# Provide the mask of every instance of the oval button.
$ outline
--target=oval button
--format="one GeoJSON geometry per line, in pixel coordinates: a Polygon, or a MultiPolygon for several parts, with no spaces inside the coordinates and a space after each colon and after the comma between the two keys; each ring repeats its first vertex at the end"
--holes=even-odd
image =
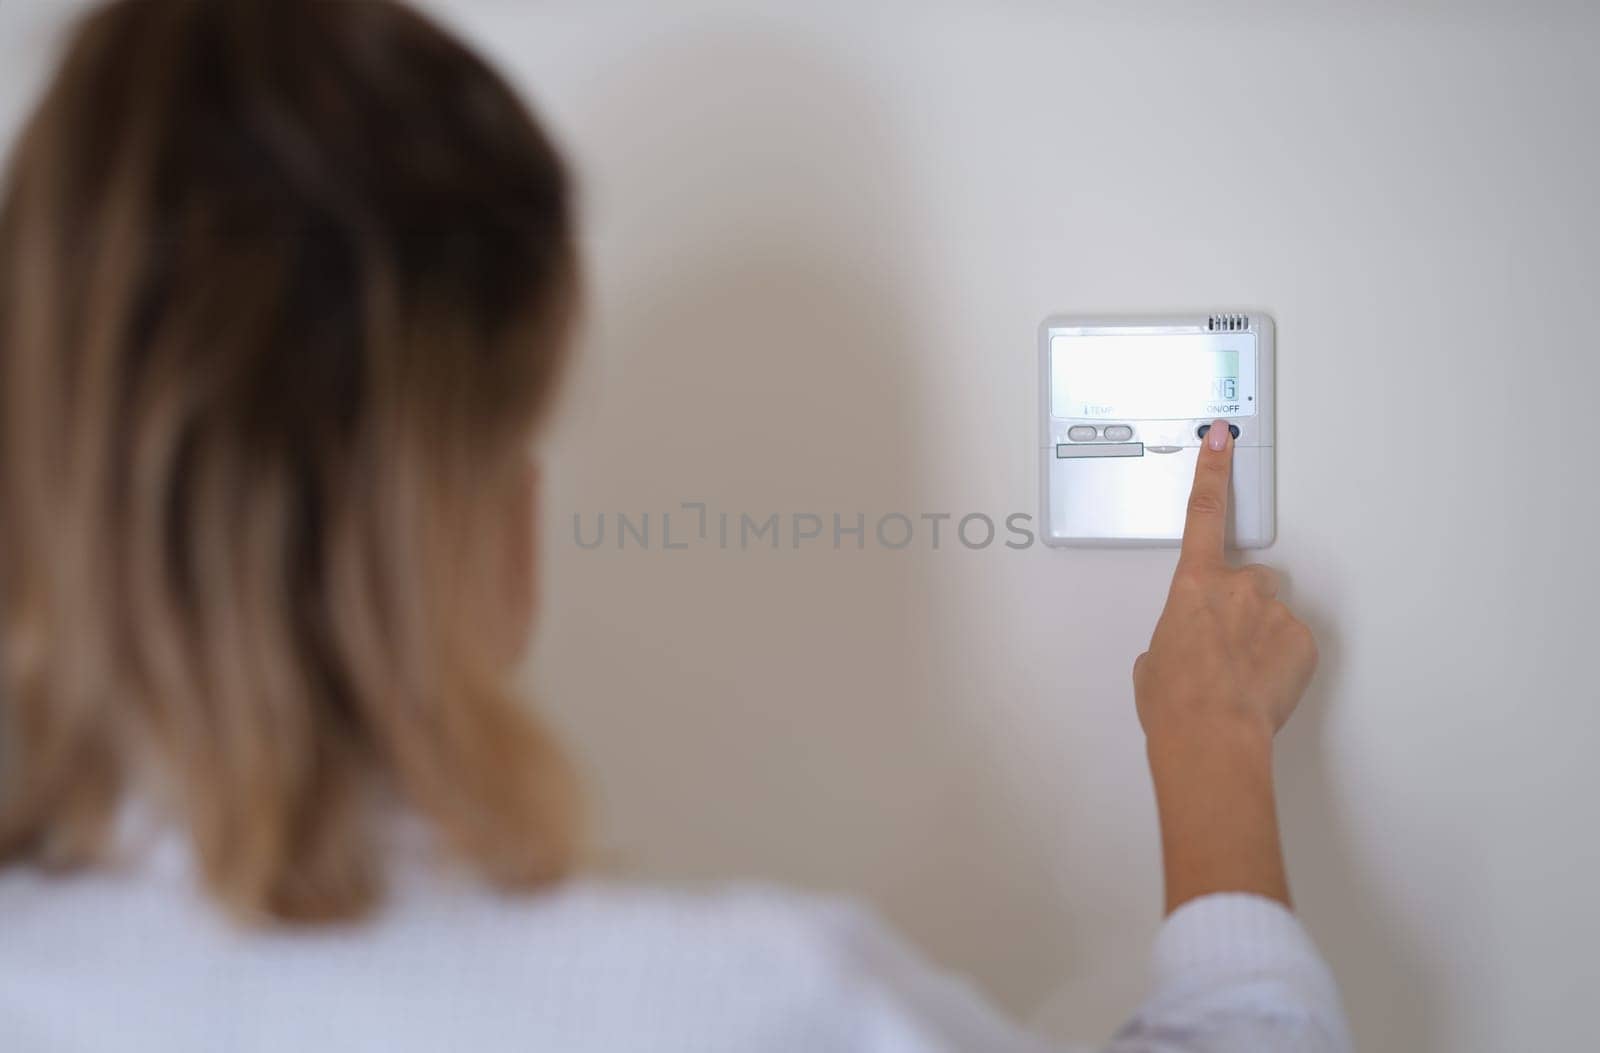
{"type": "Polygon", "coordinates": [[[1107,440],[1115,442],[1119,442],[1126,441],[1132,437],[1133,431],[1130,426],[1122,425],[1113,425],[1105,428],[1104,435],[1107,440]]]}
{"type": "Polygon", "coordinates": [[[1070,427],[1067,432],[1069,439],[1075,441],[1089,441],[1095,439],[1097,435],[1097,429],[1092,426],[1080,425],[1070,427]]]}

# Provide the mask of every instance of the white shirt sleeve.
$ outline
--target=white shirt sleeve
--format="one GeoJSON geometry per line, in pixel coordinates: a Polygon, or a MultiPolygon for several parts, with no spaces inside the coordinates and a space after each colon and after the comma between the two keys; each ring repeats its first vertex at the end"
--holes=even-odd
{"type": "MultiPolygon", "coordinates": [[[[1290,911],[1274,901],[1248,894],[1216,894],[1185,903],[1164,922],[1155,943],[1150,991],[1131,1019],[1103,1050],[1109,1053],[1350,1053],[1351,1042],[1333,978],[1302,926],[1290,911]]],[[[967,982],[929,968],[881,925],[860,911],[838,910],[828,920],[836,952],[843,955],[841,974],[865,979],[852,996],[852,1049],[881,1053],[980,1051],[987,1053],[1062,1053],[1061,1049],[1021,1030],[992,1008],[967,982]]]]}
{"type": "Polygon", "coordinates": [[[1280,903],[1254,895],[1231,893],[1202,897],[1180,906],[1163,924],[1154,947],[1151,989],[1138,1011],[1107,1048],[1107,1053],[1187,1053],[1349,1053],[1351,1041],[1333,977],[1299,921],[1280,903]]]}

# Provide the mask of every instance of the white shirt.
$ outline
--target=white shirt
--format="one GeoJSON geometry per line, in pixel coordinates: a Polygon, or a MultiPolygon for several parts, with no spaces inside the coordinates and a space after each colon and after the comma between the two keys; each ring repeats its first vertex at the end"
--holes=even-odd
{"type": "MultiPolygon", "coordinates": [[[[1039,1053],[1057,1049],[1002,1018],[966,983],[930,968],[867,913],[850,905],[757,887],[694,894],[582,881],[534,896],[506,897],[413,858],[396,861],[386,905],[370,922],[318,929],[245,931],[226,923],[197,891],[182,851],[168,843],[132,870],[58,877],[15,868],[0,872],[0,1048],[9,1053],[75,1053],[106,1050],[172,1053],[496,1051],[531,1053],[1039,1053]]],[[[1332,978],[1296,919],[1277,903],[1247,895],[1218,895],[1190,902],[1167,919],[1156,941],[1150,995],[1106,1051],[1117,1053],[1345,1053],[1351,1046],[1332,978]]]]}

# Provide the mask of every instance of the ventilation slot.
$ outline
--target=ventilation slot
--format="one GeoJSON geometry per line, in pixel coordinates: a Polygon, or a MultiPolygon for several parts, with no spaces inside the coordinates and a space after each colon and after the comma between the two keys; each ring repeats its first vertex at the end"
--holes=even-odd
{"type": "Polygon", "coordinates": [[[1240,332],[1248,330],[1250,322],[1248,315],[1238,314],[1223,314],[1208,317],[1208,330],[1214,332],[1240,332]]]}

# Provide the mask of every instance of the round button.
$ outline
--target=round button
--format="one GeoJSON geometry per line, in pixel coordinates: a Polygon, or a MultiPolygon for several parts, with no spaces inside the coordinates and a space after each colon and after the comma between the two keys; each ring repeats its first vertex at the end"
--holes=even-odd
{"type": "Polygon", "coordinates": [[[1097,430],[1094,426],[1081,425],[1073,426],[1068,429],[1068,438],[1074,441],[1089,441],[1095,439],[1097,435],[1097,430]]]}
{"type": "Polygon", "coordinates": [[[1134,432],[1130,426],[1122,425],[1113,425],[1105,428],[1104,435],[1107,440],[1115,442],[1120,442],[1130,440],[1134,432]]]}
{"type": "MultiPolygon", "coordinates": [[[[1205,438],[1211,427],[1210,423],[1200,426],[1197,430],[1197,436],[1202,439],[1205,438]]],[[[1230,423],[1228,427],[1231,436],[1236,440],[1240,434],[1240,429],[1237,425],[1230,423]]]]}

